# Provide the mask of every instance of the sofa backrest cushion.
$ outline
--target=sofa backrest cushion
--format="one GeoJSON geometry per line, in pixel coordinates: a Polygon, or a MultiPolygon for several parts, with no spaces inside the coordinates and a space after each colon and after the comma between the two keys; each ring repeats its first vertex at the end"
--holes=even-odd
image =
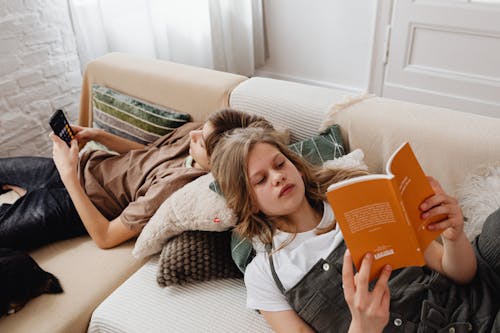
{"type": "Polygon", "coordinates": [[[466,175],[482,165],[490,165],[499,160],[500,132],[500,118],[494,118],[448,109],[378,97],[373,97],[361,101],[332,114],[329,120],[329,124],[339,124],[341,128],[344,142],[350,150],[360,148],[365,152],[365,160],[371,172],[383,172],[385,164],[393,151],[406,141],[410,143],[425,173],[437,179],[448,193],[455,195],[458,185],[464,181],[466,175]]]}
{"type": "Polygon", "coordinates": [[[333,105],[346,99],[350,94],[337,90],[287,81],[258,77],[252,77],[238,85],[231,93],[229,103],[231,108],[262,116],[278,127],[289,128],[292,142],[306,139],[318,134],[319,127],[333,105]]]}
{"type": "Polygon", "coordinates": [[[92,86],[96,84],[108,87],[127,95],[136,97],[148,102],[181,112],[189,113],[193,121],[205,121],[210,113],[228,107],[229,95],[236,85],[248,78],[244,76],[161,60],[152,59],[123,53],[109,53],[89,63],[84,73],[81,97],[79,119],[78,123],[83,126],[92,126],[93,115],[92,104],[92,86]]]}

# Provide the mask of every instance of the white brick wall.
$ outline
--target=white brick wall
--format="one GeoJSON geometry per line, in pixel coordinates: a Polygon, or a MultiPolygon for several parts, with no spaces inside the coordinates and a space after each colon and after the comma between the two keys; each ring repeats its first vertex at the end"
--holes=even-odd
{"type": "Polygon", "coordinates": [[[76,123],[81,83],[81,73],[74,36],[70,21],[67,0],[0,0],[0,157],[26,155],[51,156],[51,142],[47,135],[51,132],[47,121],[55,108],[64,108],[71,121],[76,123]]]}

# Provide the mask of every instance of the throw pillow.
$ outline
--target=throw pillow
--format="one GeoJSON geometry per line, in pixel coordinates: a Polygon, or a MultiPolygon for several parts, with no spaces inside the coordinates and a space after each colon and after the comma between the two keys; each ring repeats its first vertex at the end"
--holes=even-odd
{"type": "Polygon", "coordinates": [[[473,240],[481,231],[485,220],[489,215],[500,207],[500,163],[488,166],[483,166],[471,173],[467,175],[463,183],[459,185],[456,195],[462,210],[465,219],[464,226],[464,230],[469,240],[473,240]]]}
{"type": "Polygon", "coordinates": [[[162,251],[159,260],[159,264],[157,274],[157,282],[162,287],[193,282],[225,278],[239,278],[243,276],[231,259],[230,250],[230,232],[186,231],[167,242],[162,251]]]}
{"type": "Polygon", "coordinates": [[[63,292],[60,283],[56,277],[40,268],[38,264],[25,252],[4,248],[0,248],[0,316],[14,313],[18,311],[30,300],[44,293],[49,293],[54,294],[63,292]]]}
{"type": "MultiPolygon", "coordinates": [[[[234,262],[243,274],[246,268],[246,267],[251,261],[255,255],[255,252],[250,241],[247,239],[243,238],[237,233],[233,231],[231,237],[231,255],[234,262]]],[[[348,154],[332,160],[324,161],[323,166],[327,168],[359,168],[364,170],[368,169],[364,161],[364,152],[360,149],[356,149],[348,154]]]]}
{"type": "Polygon", "coordinates": [[[121,93],[109,88],[98,85],[93,85],[92,90],[93,113],[94,125],[96,127],[102,128],[109,132],[143,144],[149,143],[179,127],[190,120],[190,115],[160,106],[149,103],[121,93]]]}
{"type": "Polygon", "coordinates": [[[340,129],[338,125],[332,125],[323,132],[318,135],[289,145],[289,148],[301,156],[310,163],[314,165],[320,165],[328,160],[332,160],[341,156],[344,155],[345,151],[342,139],[340,133],[340,129]]]}
{"type": "Polygon", "coordinates": [[[167,199],[161,205],[143,229],[136,242],[133,251],[134,256],[140,258],[160,252],[163,246],[168,239],[183,232],[188,230],[221,231],[226,230],[235,225],[236,219],[235,215],[226,205],[224,198],[209,189],[209,184],[213,181],[213,177],[210,173],[194,180],[175,192],[167,199]]]}
{"type": "Polygon", "coordinates": [[[359,148],[352,151],[348,154],[331,160],[328,160],[323,163],[323,167],[331,169],[338,168],[355,168],[364,170],[368,172],[368,168],[364,161],[364,152],[359,148]]]}
{"type": "Polygon", "coordinates": [[[250,240],[242,237],[236,232],[232,230],[231,235],[231,244],[230,242],[231,250],[231,255],[232,259],[240,271],[244,273],[247,265],[250,263],[255,256],[256,253],[250,240]]]}

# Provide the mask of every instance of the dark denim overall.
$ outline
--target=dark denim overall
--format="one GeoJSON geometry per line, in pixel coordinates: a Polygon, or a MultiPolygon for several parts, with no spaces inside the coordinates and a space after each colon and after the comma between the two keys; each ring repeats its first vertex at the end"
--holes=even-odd
{"type": "MultiPolygon", "coordinates": [[[[475,333],[490,332],[500,332],[500,316],[498,312],[500,305],[500,210],[498,210],[486,220],[482,233],[473,243],[478,263],[478,272],[471,284],[458,286],[440,274],[425,267],[408,267],[393,272],[389,284],[391,293],[390,320],[383,332],[414,332],[418,333],[431,332],[445,332],[454,333],[471,332],[475,333]]],[[[289,303],[302,319],[318,332],[347,332],[351,319],[350,312],[344,298],[342,286],[342,266],[345,246],[343,242],[324,259],[319,260],[307,274],[291,289],[285,290],[276,273],[271,255],[269,260],[273,277],[278,287],[286,297],[289,303]]],[[[268,254],[272,249],[268,248],[268,254]]]]}

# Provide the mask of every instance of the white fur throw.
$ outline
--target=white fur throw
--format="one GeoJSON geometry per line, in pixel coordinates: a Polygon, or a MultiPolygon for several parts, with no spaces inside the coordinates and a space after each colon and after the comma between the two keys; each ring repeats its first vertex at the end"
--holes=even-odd
{"type": "Polygon", "coordinates": [[[222,231],[234,226],[236,222],[236,218],[232,210],[227,207],[223,197],[209,189],[209,184],[213,181],[213,177],[210,173],[194,180],[175,192],[166,200],[162,204],[143,229],[136,242],[132,253],[135,257],[140,258],[160,252],[168,239],[187,230],[222,231]]]}
{"type": "Polygon", "coordinates": [[[356,149],[345,155],[335,159],[326,161],[323,163],[323,167],[331,169],[338,168],[357,168],[368,171],[368,168],[364,161],[364,152],[360,149],[356,149]]]}
{"type": "Polygon", "coordinates": [[[473,240],[481,231],[485,220],[490,214],[500,207],[500,163],[488,166],[484,166],[480,168],[473,173],[467,175],[463,183],[459,187],[456,194],[457,198],[462,209],[465,220],[464,230],[469,240],[473,240]]]}

